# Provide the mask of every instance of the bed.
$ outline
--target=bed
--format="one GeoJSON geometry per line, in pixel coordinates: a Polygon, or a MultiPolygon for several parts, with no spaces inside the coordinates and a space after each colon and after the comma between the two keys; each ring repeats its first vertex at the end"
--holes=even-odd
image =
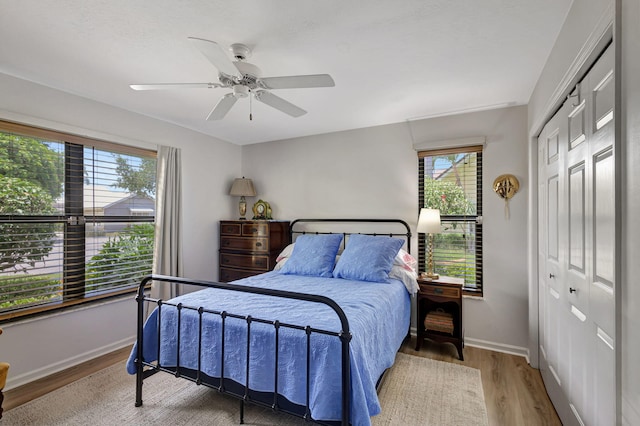
{"type": "Polygon", "coordinates": [[[142,385],[145,378],[161,370],[216,389],[240,399],[242,424],[244,403],[249,402],[289,413],[320,424],[369,425],[370,417],[380,412],[376,389],[382,375],[393,363],[396,353],[409,331],[411,294],[417,289],[410,251],[410,231],[408,225],[401,220],[301,219],[291,223],[292,244],[281,254],[276,270],[230,283],[217,283],[162,276],[149,276],[141,283],[138,293],[138,338],[127,364],[128,373],[137,374],[136,405],[142,405],[142,385]],[[173,283],[197,285],[204,288],[164,302],[145,295],[145,289],[150,279],[165,286],[173,283]],[[316,225],[354,224],[379,226],[400,225],[403,233],[309,231],[316,225]],[[157,306],[145,320],[146,305],[150,303],[157,306]]]}

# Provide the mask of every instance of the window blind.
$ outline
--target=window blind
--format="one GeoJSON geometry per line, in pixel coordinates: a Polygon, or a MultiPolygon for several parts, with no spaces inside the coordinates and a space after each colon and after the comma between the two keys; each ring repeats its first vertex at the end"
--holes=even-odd
{"type": "MultiPolygon", "coordinates": [[[[441,217],[441,233],[434,235],[434,248],[433,255],[435,272],[441,275],[464,278],[464,290],[482,294],[482,146],[468,147],[418,152],[419,194],[419,206],[428,208],[439,209],[441,217]]],[[[426,239],[424,234],[419,234],[418,245],[419,264],[423,272],[426,268],[426,239]]]]}
{"type": "Polygon", "coordinates": [[[87,139],[0,121],[0,184],[0,239],[0,320],[75,304],[134,290],[144,276],[151,272],[155,210],[155,153],[87,139]]]}

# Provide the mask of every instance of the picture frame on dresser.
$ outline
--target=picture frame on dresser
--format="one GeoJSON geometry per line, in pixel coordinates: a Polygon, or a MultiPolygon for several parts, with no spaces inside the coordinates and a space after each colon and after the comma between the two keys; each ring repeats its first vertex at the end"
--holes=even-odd
{"type": "Polygon", "coordinates": [[[219,281],[228,282],[273,270],[278,255],[290,242],[289,221],[259,220],[222,220],[219,226],[219,281]]]}

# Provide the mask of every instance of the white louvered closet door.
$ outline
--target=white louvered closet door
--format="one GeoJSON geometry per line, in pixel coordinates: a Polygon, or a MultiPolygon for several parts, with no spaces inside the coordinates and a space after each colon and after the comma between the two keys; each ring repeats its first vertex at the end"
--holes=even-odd
{"type": "Polygon", "coordinates": [[[538,138],[539,172],[538,188],[539,212],[539,303],[541,373],[549,394],[564,424],[605,425],[615,424],[615,306],[614,301],[615,261],[615,187],[613,107],[614,103],[613,50],[610,46],[575,89],[562,107],[546,125],[538,138]]]}

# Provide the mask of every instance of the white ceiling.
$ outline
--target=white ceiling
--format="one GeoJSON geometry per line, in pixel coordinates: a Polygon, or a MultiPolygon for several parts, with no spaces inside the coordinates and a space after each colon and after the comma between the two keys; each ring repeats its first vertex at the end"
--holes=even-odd
{"type": "Polygon", "coordinates": [[[527,103],[573,0],[248,0],[242,1],[198,0],[0,0],[0,72],[183,126],[240,145],[399,122],[413,119],[527,103]],[[295,119],[254,100],[253,121],[249,121],[249,99],[240,99],[223,121],[205,121],[209,112],[227,89],[187,89],[168,91],[132,91],[130,83],[217,82],[217,71],[186,37],[197,37],[215,41],[226,47],[233,43],[245,43],[254,50],[250,62],[260,67],[264,76],[330,73],[336,83],[334,88],[286,89],[273,92],[309,112],[295,119]]]}

